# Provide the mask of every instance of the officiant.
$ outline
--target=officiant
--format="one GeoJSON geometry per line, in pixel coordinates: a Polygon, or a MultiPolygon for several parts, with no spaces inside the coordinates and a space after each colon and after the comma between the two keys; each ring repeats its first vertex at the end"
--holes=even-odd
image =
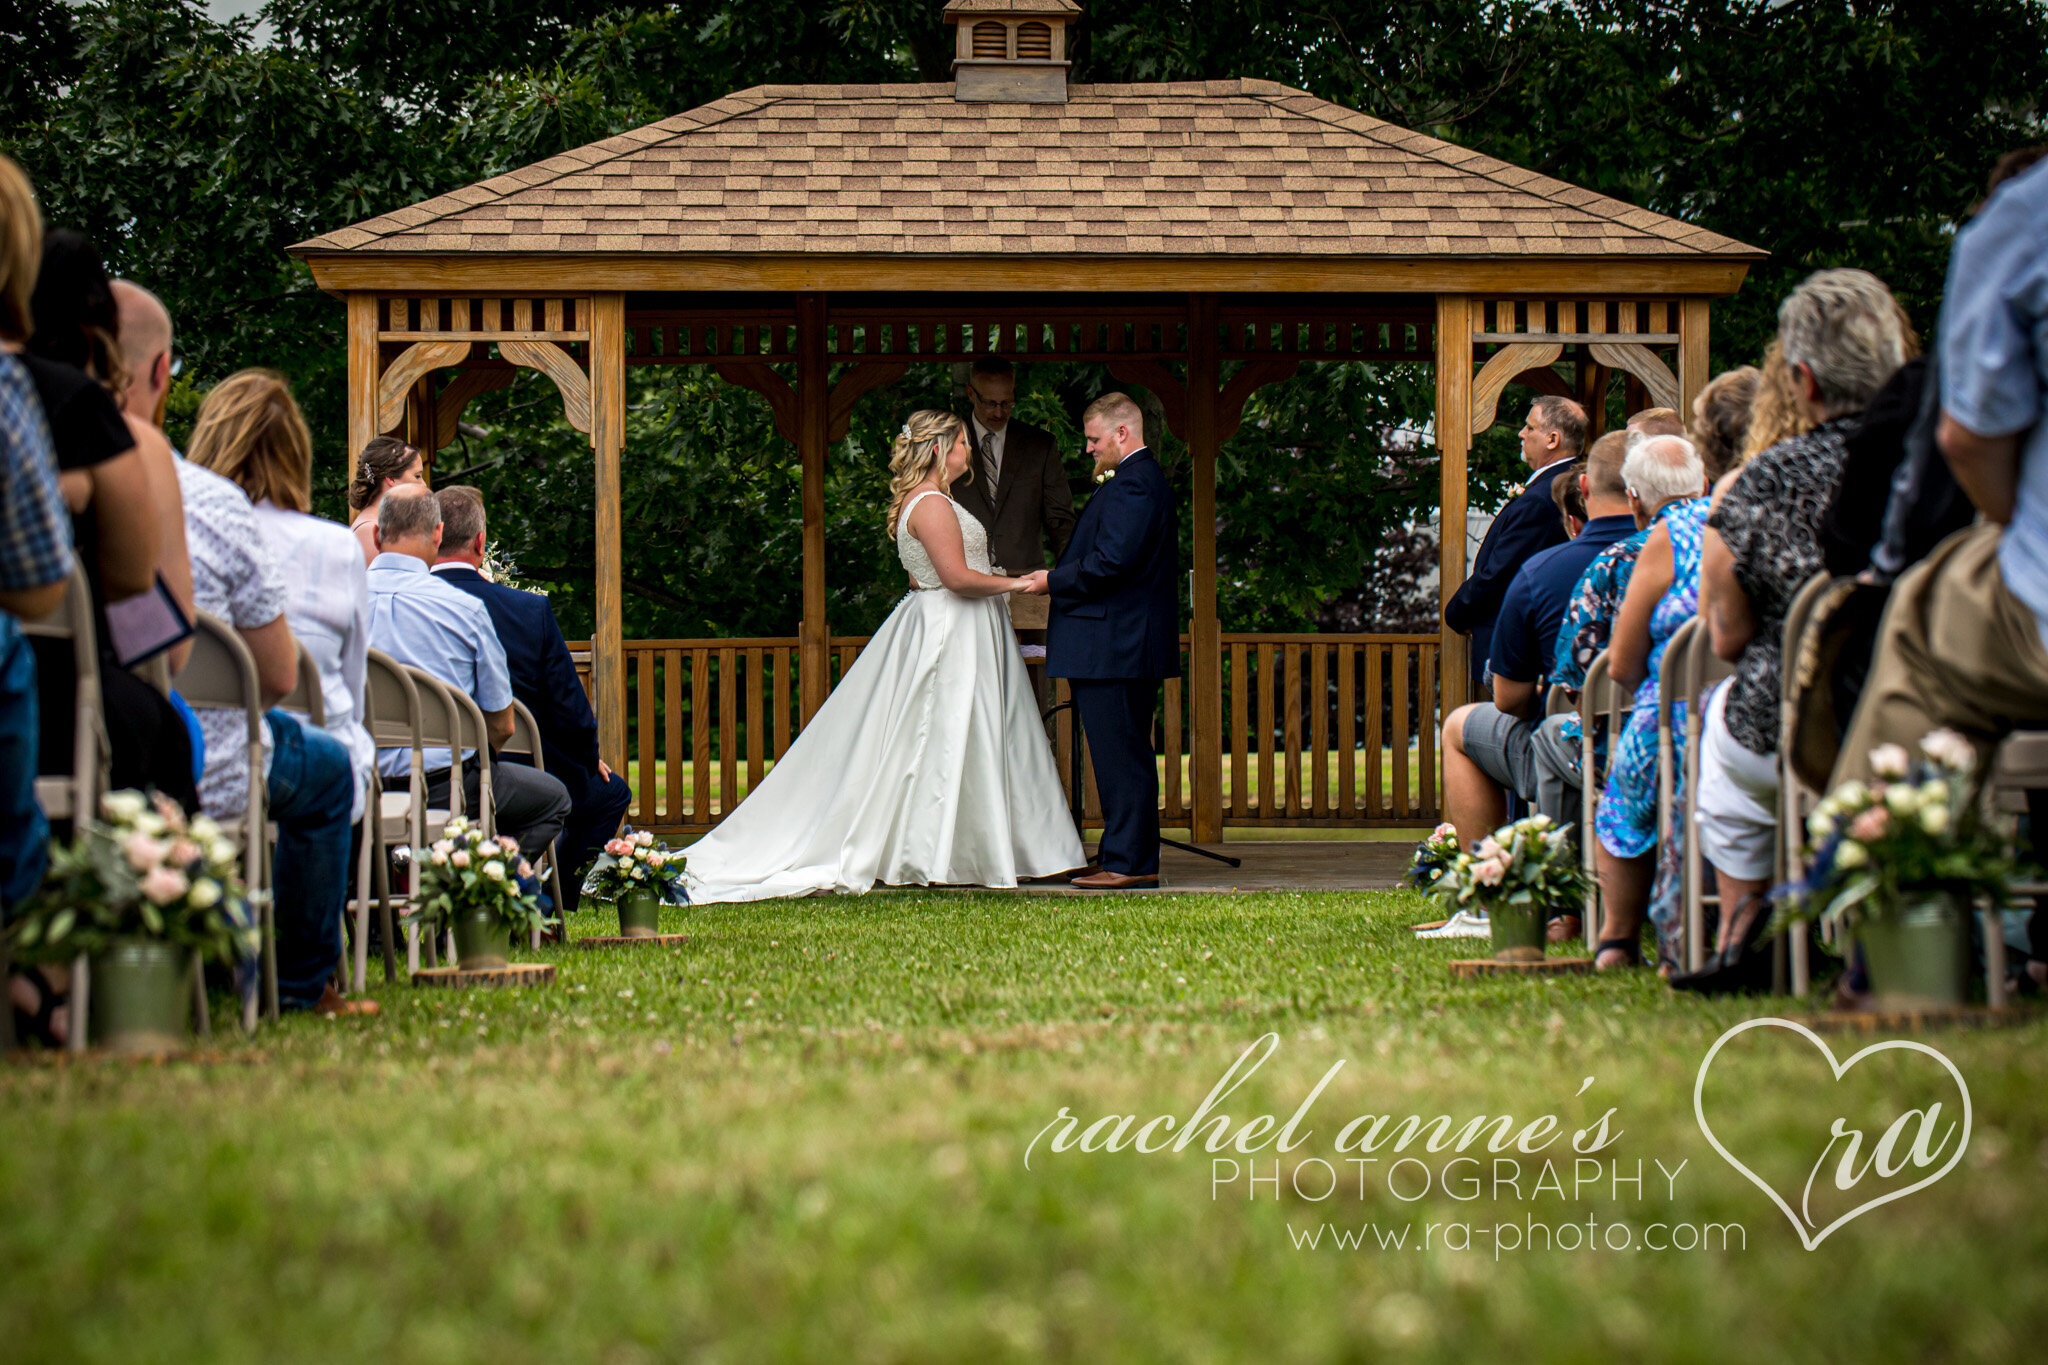
{"type": "Polygon", "coordinates": [[[998,573],[1020,575],[1048,567],[1045,542],[1049,539],[1053,563],[1065,549],[1077,520],[1062,459],[1050,432],[1014,419],[1016,376],[1009,360],[987,355],[973,363],[968,381],[971,410],[967,421],[974,477],[954,485],[953,496],[987,529],[991,561],[998,573]]]}

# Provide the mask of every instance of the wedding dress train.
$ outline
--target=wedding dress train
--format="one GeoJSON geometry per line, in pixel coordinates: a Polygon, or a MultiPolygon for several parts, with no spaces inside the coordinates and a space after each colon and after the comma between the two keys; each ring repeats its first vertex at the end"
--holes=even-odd
{"type": "MultiPolygon", "coordinates": [[[[791,747],[724,822],[686,850],[686,887],[692,902],[734,902],[800,895],[824,888],[859,894],[875,884],[969,884],[1000,887],[1082,866],[1086,858],[1070,816],[1003,597],[961,597],[941,587],[932,561],[907,528],[911,510],[929,491],[904,507],[897,535],[899,558],[920,588],[896,607],[791,747]]],[[[990,573],[985,529],[948,498],[959,521],[969,568],[990,573]]]]}

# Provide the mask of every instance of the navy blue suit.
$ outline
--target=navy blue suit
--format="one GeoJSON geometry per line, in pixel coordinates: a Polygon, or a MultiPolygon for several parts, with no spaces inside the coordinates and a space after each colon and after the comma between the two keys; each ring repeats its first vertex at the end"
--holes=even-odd
{"type": "Polygon", "coordinates": [[[597,723],[546,597],[487,581],[474,569],[460,564],[437,566],[436,576],[482,601],[505,652],[513,695],[531,711],[539,728],[546,771],[567,786],[573,810],[561,837],[560,856],[565,877],[565,894],[575,899],[566,882],[569,872],[594,858],[604,842],[615,835],[631,799],[630,787],[617,773],[604,780],[598,771],[597,723]]]}
{"type": "Polygon", "coordinates": [[[1470,636],[1470,669],[1484,696],[1491,684],[1485,673],[1494,626],[1509,586],[1524,563],[1534,555],[1570,540],[1551,493],[1552,480],[1572,463],[1560,459],[1536,472],[1521,495],[1509,501],[1490,525],[1470,574],[1443,609],[1443,622],[1453,630],[1470,636]]]}
{"type": "Polygon", "coordinates": [[[1048,575],[1047,675],[1068,680],[1088,742],[1104,816],[1100,853],[1103,869],[1129,875],[1156,875],[1159,855],[1157,775],[1151,735],[1159,679],[1180,674],[1178,583],[1178,513],[1173,491],[1148,447],[1127,455],[1086,504],[1058,564],[1048,575]]]}

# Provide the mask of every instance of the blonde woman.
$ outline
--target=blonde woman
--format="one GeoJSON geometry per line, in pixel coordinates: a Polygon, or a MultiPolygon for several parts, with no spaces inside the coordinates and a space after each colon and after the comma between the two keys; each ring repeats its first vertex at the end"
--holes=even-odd
{"type": "Polygon", "coordinates": [[[361,719],[370,623],[366,568],[348,527],[310,514],[311,435],[286,379],[274,371],[250,368],[221,381],[205,398],[191,440],[190,461],[237,484],[253,503],[256,523],[287,588],[285,615],[293,637],[306,648],[320,675],[326,731],[347,749],[356,784],[350,823],[360,817],[375,749],[361,719]]]}
{"type": "Polygon", "coordinates": [[[968,884],[1003,887],[1082,866],[1085,856],[1070,818],[1003,598],[1013,592],[1043,592],[1043,580],[991,574],[985,528],[949,497],[949,487],[969,473],[970,455],[962,420],[949,412],[914,412],[894,441],[887,525],[913,586],[796,741],[731,816],[687,851],[686,885],[693,902],[747,901],[833,890],[860,894],[875,884],[968,884]]]}

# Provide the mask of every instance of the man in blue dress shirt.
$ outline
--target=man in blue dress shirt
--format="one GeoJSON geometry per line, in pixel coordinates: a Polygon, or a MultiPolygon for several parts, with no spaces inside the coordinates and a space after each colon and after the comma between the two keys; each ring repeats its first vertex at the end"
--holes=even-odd
{"type": "Polygon", "coordinates": [[[1584,409],[1571,399],[1546,395],[1533,402],[1520,433],[1522,459],[1534,472],[1525,490],[1502,508],[1487,531],[1469,576],[1442,610],[1444,622],[1453,630],[1470,637],[1469,662],[1475,693],[1484,696],[1487,685],[1486,669],[1497,617],[1513,578],[1530,557],[1570,539],[1552,496],[1552,480],[1580,456],[1587,442],[1588,420],[1584,409]]]}
{"type": "MultiPolygon", "coordinates": [[[[505,656],[484,603],[430,573],[443,534],[439,504],[423,485],[400,485],[387,492],[379,508],[377,532],[379,552],[366,573],[371,600],[370,646],[471,696],[484,714],[490,746],[500,746],[512,735],[512,693],[505,656]]],[[[561,833],[572,811],[569,793],[557,778],[526,766],[492,763],[492,781],[497,830],[516,839],[526,860],[537,859],[561,833]]],[[[433,748],[424,752],[429,805],[444,808],[455,758],[447,748],[433,748]]],[[[481,764],[488,756],[465,750],[461,762],[467,810],[478,810],[481,764]]],[[[384,777],[403,780],[409,769],[409,751],[402,748],[379,749],[378,766],[384,777]]]]}
{"type": "Polygon", "coordinates": [[[481,491],[467,486],[450,486],[436,493],[443,517],[442,543],[433,570],[436,577],[479,600],[488,612],[505,655],[513,695],[531,711],[540,734],[546,773],[564,783],[573,806],[561,843],[564,876],[594,860],[605,842],[615,836],[631,801],[631,787],[599,758],[597,723],[546,596],[487,581],[480,571],[486,544],[486,517],[481,491]]]}

